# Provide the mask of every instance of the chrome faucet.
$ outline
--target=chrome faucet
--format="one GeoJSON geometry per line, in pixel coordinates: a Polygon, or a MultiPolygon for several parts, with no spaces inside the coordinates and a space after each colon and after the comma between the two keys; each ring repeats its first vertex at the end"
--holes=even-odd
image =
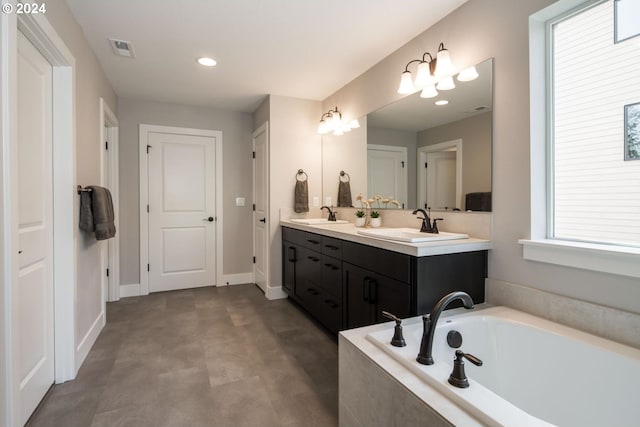
{"type": "Polygon", "coordinates": [[[415,209],[412,213],[414,216],[418,213],[422,213],[424,217],[418,217],[418,219],[421,219],[422,223],[420,230],[420,232],[427,233],[432,233],[432,228],[429,215],[427,213],[424,209],[415,209]]]}
{"type": "Polygon", "coordinates": [[[328,217],[328,221],[336,221],[336,212],[332,211],[331,207],[327,206],[322,206],[321,208],[321,212],[323,209],[327,209],[328,213],[329,213],[328,217]]]}
{"type": "Polygon", "coordinates": [[[465,308],[470,309],[474,308],[473,300],[471,298],[467,293],[460,291],[456,291],[448,294],[441,298],[435,305],[429,314],[423,316],[423,334],[420,347],[420,350],[416,360],[420,363],[426,365],[432,365],[434,362],[432,355],[433,340],[437,322],[443,310],[453,301],[459,299],[462,301],[465,308]]]}

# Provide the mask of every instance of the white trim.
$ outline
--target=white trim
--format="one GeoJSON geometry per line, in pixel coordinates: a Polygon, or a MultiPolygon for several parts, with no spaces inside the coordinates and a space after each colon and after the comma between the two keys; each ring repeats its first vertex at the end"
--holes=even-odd
{"type": "Polygon", "coordinates": [[[124,298],[131,297],[140,296],[141,294],[140,290],[141,288],[140,284],[127,284],[125,285],[120,285],[119,294],[120,298],[124,298]]]}
{"type": "Polygon", "coordinates": [[[222,279],[224,281],[221,283],[219,282],[217,286],[223,286],[236,285],[243,284],[254,283],[254,277],[253,273],[249,272],[248,273],[228,274],[224,275],[222,279]]]}
{"type": "Polygon", "coordinates": [[[91,326],[76,348],[76,371],[79,370],[86,357],[93,346],[106,322],[105,312],[104,311],[100,313],[91,326]]]}
{"type": "Polygon", "coordinates": [[[640,278],[640,248],[626,247],[547,239],[537,240],[529,240],[523,239],[518,242],[523,245],[523,255],[524,259],[596,271],[625,276],[640,278]]]}
{"type": "Polygon", "coordinates": [[[223,154],[223,131],[141,124],[139,124],[139,185],[140,249],[140,295],[147,295],[149,291],[147,264],[149,263],[148,248],[148,215],[144,215],[149,198],[148,187],[147,141],[150,133],[154,132],[161,133],[170,133],[184,135],[211,137],[216,139],[215,149],[216,211],[216,271],[215,283],[219,284],[224,283],[223,278],[223,165],[222,156],[223,154]]]}
{"type": "Polygon", "coordinates": [[[16,42],[18,28],[52,65],[53,99],[53,179],[54,253],[54,336],[55,380],[58,384],[76,376],[75,353],[75,314],[77,239],[76,221],[78,209],[77,195],[73,191],[76,173],[75,130],[75,58],[44,15],[26,15],[2,14],[2,53],[0,66],[2,70],[2,117],[3,187],[2,198],[4,271],[2,287],[4,291],[2,312],[4,321],[3,330],[6,334],[3,350],[4,354],[5,394],[3,404],[5,417],[2,421],[3,425],[14,426],[17,422],[15,415],[19,406],[16,378],[13,374],[17,337],[12,336],[14,317],[12,296],[17,282],[17,231],[14,223],[17,216],[17,194],[11,189],[17,177],[17,137],[16,133],[17,113],[16,104],[17,100],[16,83],[17,55],[16,42]]]}
{"type": "Polygon", "coordinates": [[[456,207],[462,209],[463,204],[462,187],[463,155],[463,143],[462,139],[457,139],[440,143],[418,147],[417,152],[418,156],[417,167],[417,186],[418,196],[416,201],[418,207],[423,207],[426,203],[426,178],[427,170],[423,166],[427,161],[427,155],[431,152],[443,151],[447,149],[456,148],[456,207]]]}
{"type": "MultiPolygon", "coordinates": [[[[118,119],[102,97],[99,100],[99,110],[100,136],[99,147],[101,155],[100,163],[101,167],[101,185],[109,188],[112,195],[115,218],[114,223],[117,230],[119,229],[119,160],[118,119]],[[107,152],[109,164],[109,170],[107,174],[103,169],[104,163],[103,157],[105,152],[102,146],[106,140],[110,143],[107,152]],[[105,127],[109,130],[105,133],[105,127]],[[108,182],[105,176],[108,175],[108,182]]],[[[115,301],[119,300],[120,271],[119,260],[119,238],[120,234],[116,231],[114,238],[107,240],[109,256],[108,262],[109,272],[109,277],[101,276],[106,279],[108,291],[107,295],[103,295],[103,300],[111,301],[115,301]]],[[[103,266],[103,273],[107,266],[103,266]]],[[[104,251],[107,245],[103,245],[104,251]]]]}
{"type": "Polygon", "coordinates": [[[530,156],[531,186],[531,224],[530,239],[518,240],[523,246],[523,259],[631,277],[640,277],[640,249],[629,247],[548,239],[549,231],[548,219],[551,214],[550,193],[552,189],[550,185],[548,167],[550,163],[549,135],[550,129],[549,122],[551,117],[547,109],[547,99],[550,95],[547,85],[550,76],[548,52],[547,27],[549,21],[569,12],[581,5],[595,4],[598,0],[585,3],[581,0],[560,0],[533,15],[529,19],[530,109],[530,156]]]}
{"type": "Polygon", "coordinates": [[[270,300],[285,299],[289,296],[288,295],[287,293],[283,291],[281,286],[277,286],[279,287],[267,287],[267,290],[265,294],[266,298],[270,300]]]}

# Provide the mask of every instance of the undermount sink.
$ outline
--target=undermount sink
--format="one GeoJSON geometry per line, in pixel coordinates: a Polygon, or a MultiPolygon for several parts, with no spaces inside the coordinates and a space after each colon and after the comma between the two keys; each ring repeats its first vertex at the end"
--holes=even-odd
{"type": "Polygon", "coordinates": [[[437,234],[425,233],[421,232],[417,229],[409,228],[381,228],[377,229],[364,229],[358,230],[358,233],[365,236],[397,241],[413,243],[449,240],[466,239],[470,237],[466,234],[442,232],[437,234]]]}
{"type": "Polygon", "coordinates": [[[313,225],[324,225],[341,224],[345,224],[349,222],[345,220],[328,221],[328,219],[324,218],[302,218],[300,219],[290,219],[291,222],[302,223],[302,224],[313,225]]]}

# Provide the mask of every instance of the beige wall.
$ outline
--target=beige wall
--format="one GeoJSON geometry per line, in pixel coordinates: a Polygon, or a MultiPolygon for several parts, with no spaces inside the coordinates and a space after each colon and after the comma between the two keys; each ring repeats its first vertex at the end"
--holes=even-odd
{"type": "Polygon", "coordinates": [[[278,287],[282,285],[282,238],[279,224],[280,208],[293,209],[295,178],[298,169],[302,169],[307,173],[309,181],[309,203],[311,209],[314,196],[320,197],[322,193],[321,138],[316,132],[319,119],[322,113],[321,102],[270,95],[269,100],[269,127],[270,131],[269,150],[269,202],[270,222],[269,226],[271,238],[270,253],[270,287],[278,287]]]}
{"type": "Polygon", "coordinates": [[[470,0],[444,19],[386,58],[323,102],[324,111],[338,102],[344,113],[354,117],[360,117],[400,98],[396,91],[399,77],[408,60],[420,57],[424,51],[434,52],[440,42],[445,42],[457,67],[478,63],[490,57],[494,58],[493,197],[493,248],[489,256],[489,277],[633,312],[640,313],[640,287],[637,279],[528,261],[524,261],[518,239],[530,237],[529,69],[528,22],[529,15],[551,4],[553,0],[470,0]]]}
{"type": "MultiPolygon", "coordinates": [[[[80,27],[63,0],[48,0],[46,17],[69,49],[75,58],[76,100],[76,182],[81,185],[100,184],[100,150],[102,146],[100,139],[100,123],[99,100],[101,96],[116,115],[116,96],[86,40],[80,27]]],[[[76,310],[76,341],[82,340],[102,311],[100,253],[101,243],[95,240],[94,235],[78,231],[76,310]]],[[[78,223],[76,214],[75,223],[78,223]]]]}
{"type": "Polygon", "coordinates": [[[463,141],[462,157],[463,167],[462,190],[463,198],[466,193],[491,191],[491,135],[492,113],[488,112],[465,119],[428,129],[418,133],[418,147],[426,146],[459,139],[463,141]]]}
{"type": "Polygon", "coordinates": [[[248,113],[225,111],[216,109],[143,101],[118,98],[120,159],[120,251],[121,285],[139,284],[139,155],[139,125],[144,124],[215,130],[223,131],[223,245],[224,259],[223,274],[252,273],[252,208],[252,174],[251,143],[252,115],[248,113]],[[245,197],[246,203],[244,207],[235,207],[235,197],[245,197]]]}

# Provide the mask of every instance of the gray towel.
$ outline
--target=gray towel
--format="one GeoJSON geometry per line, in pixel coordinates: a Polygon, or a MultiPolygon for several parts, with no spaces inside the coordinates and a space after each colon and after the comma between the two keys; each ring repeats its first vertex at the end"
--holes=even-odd
{"type": "Polygon", "coordinates": [[[294,211],[297,213],[309,212],[308,195],[308,180],[301,181],[297,179],[294,192],[294,211]]]}
{"type": "Polygon", "coordinates": [[[352,207],[352,199],[350,185],[350,181],[346,181],[339,180],[338,199],[338,207],[352,207]]]}
{"type": "Polygon", "coordinates": [[[81,194],[80,228],[87,231],[94,231],[97,240],[103,240],[111,238],[115,236],[116,231],[114,223],[114,214],[112,198],[109,190],[103,187],[97,186],[89,186],[90,192],[82,192],[81,194]]]}

